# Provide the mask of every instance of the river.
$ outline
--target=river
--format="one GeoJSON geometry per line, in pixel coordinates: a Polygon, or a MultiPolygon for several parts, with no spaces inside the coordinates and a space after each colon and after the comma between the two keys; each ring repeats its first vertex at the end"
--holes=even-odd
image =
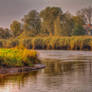
{"type": "Polygon", "coordinates": [[[37,51],[40,53],[39,58],[41,59],[42,63],[46,65],[46,67],[47,68],[36,71],[33,71],[29,73],[23,74],[25,73],[16,75],[9,76],[3,77],[5,78],[0,78],[0,92],[92,92],[92,52],[90,51],[71,51],[53,50],[41,50],[37,51]]]}

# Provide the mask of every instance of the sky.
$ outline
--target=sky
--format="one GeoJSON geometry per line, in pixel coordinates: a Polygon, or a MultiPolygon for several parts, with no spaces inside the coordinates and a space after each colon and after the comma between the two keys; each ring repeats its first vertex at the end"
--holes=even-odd
{"type": "Polygon", "coordinates": [[[75,14],[79,9],[84,8],[90,6],[92,6],[92,0],[0,0],[0,27],[5,27],[3,28],[8,27],[8,29],[13,20],[18,20],[20,21],[23,16],[29,12],[31,10],[35,9],[39,11],[43,9],[48,6],[54,6],[62,8],[62,10],[67,11],[69,11],[73,14],[75,14]]]}

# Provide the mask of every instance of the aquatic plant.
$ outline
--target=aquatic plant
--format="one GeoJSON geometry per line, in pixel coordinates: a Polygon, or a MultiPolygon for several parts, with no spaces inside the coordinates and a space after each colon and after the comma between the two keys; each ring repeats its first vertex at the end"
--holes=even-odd
{"type": "Polygon", "coordinates": [[[40,37],[29,37],[25,39],[24,38],[18,39],[17,38],[12,40],[13,39],[5,40],[0,40],[0,47],[3,48],[10,48],[14,47],[12,48],[16,47],[20,48],[35,49],[54,49],[69,50],[92,50],[92,36],[70,36],[72,37],[64,36],[48,36],[42,37],[38,36],[40,37]]]}

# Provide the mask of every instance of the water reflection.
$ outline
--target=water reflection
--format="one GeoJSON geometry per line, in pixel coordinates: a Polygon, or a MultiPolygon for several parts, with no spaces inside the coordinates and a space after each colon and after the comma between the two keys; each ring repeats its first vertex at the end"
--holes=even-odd
{"type": "Polygon", "coordinates": [[[60,61],[62,62],[55,61],[57,62],[52,62],[49,60],[51,62],[45,62],[45,64],[49,67],[46,68],[44,72],[48,75],[50,75],[55,76],[61,74],[59,75],[63,75],[65,73],[72,73],[72,72],[80,70],[80,71],[84,71],[85,73],[85,68],[88,66],[83,62],[77,62],[79,61],[71,62],[64,62],[60,61]]]}
{"type": "MultiPolygon", "coordinates": [[[[70,59],[67,58],[67,55],[66,58],[68,59],[45,59],[41,62],[43,63],[47,66],[46,68],[38,71],[34,71],[30,73],[14,75],[10,76],[5,76],[7,77],[0,78],[0,92],[92,92],[91,89],[92,91],[92,57],[90,56],[83,56],[79,55],[79,56],[75,54],[75,57],[73,57],[70,59]]],[[[69,56],[71,56],[71,54],[66,54],[69,56]]],[[[55,52],[53,52],[54,54],[55,56],[55,52]]],[[[76,54],[76,51],[75,52],[76,54]]],[[[60,52],[59,53],[60,55],[60,52]]]]}
{"type": "Polygon", "coordinates": [[[27,73],[23,73],[9,76],[7,76],[0,78],[0,86],[4,86],[5,85],[9,82],[15,83],[20,86],[22,85],[23,87],[24,85],[30,77],[32,80],[36,80],[36,78],[38,71],[33,71],[35,72],[27,73]]]}
{"type": "Polygon", "coordinates": [[[37,79],[37,73],[38,73],[38,71],[32,71],[31,73],[21,73],[21,74],[16,74],[17,75],[5,76],[5,77],[0,78],[0,92],[19,92],[19,89],[20,89],[25,86],[30,79],[30,77],[32,81],[35,81],[37,79]],[[10,91],[11,90],[11,91],[10,91]],[[12,91],[13,90],[13,91],[12,91]]]}

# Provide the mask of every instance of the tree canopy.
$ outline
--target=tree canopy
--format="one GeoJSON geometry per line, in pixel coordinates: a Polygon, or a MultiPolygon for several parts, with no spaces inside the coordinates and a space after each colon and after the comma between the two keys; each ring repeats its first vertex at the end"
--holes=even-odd
{"type": "Polygon", "coordinates": [[[10,26],[11,31],[13,32],[13,36],[15,37],[19,36],[22,30],[21,27],[22,27],[21,23],[15,20],[15,22],[14,20],[10,26]]]}
{"type": "Polygon", "coordinates": [[[16,38],[14,37],[18,37],[20,36],[20,37],[24,36],[24,35],[28,37],[39,36],[68,36],[83,35],[87,35],[87,30],[84,29],[84,25],[88,25],[89,23],[91,26],[92,20],[92,7],[85,8],[78,11],[76,15],[71,14],[69,11],[65,12],[59,7],[46,7],[46,8],[42,10],[39,12],[36,10],[32,10],[28,12],[28,13],[24,15],[20,22],[16,20],[13,21],[10,25],[10,29],[5,29],[1,27],[0,30],[0,38],[4,38],[4,39],[13,37],[16,38]],[[21,36],[19,35],[23,35],[21,36]]]}
{"type": "Polygon", "coordinates": [[[77,23],[74,27],[73,32],[72,30],[72,35],[76,36],[85,35],[86,33],[85,29],[80,25],[78,24],[77,23]]]}
{"type": "Polygon", "coordinates": [[[26,16],[25,14],[23,20],[22,18],[23,24],[24,31],[25,31],[29,34],[27,35],[32,35],[30,36],[39,34],[41,26],[40,28],[40,24],[41,22],[39,14],[36,10],[34,10],[30,11],[26,16]]]}

